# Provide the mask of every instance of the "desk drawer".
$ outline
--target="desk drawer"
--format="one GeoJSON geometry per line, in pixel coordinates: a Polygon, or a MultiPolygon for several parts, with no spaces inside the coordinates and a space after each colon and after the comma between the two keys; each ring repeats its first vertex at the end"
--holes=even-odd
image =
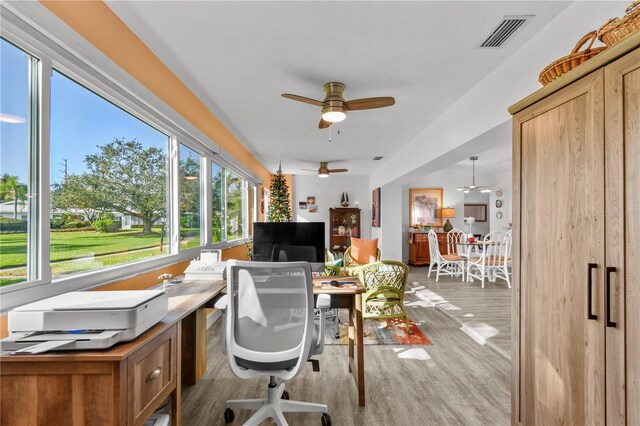
{"type": "Polygon", "coordinates": [[[177,350],[177,325],[169,329],[129,357],[128,362],[128,402],[129,420],[133,420],[133,424],[141,424],[154,410],[159,402],[167,397],[176,386],[177,350]]]}

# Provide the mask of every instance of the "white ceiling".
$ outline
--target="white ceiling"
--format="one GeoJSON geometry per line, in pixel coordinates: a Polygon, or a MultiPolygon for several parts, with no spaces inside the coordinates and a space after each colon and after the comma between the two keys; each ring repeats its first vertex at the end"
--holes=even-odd
{"type": "Polygon", "coordinates": [[[275,171],[281,159],[285,173],[302,174],[301,168],[316,169],[318,161],[331,161],[330,168],[348,167],[351,174],[369,174],[381,163],[371,161],[374,155],[388,156],[404,145],[563,10],[570,2],[537,1],[405,2],[390,1],[366,2],[318,1],[314,2],[148,1],[107,1],[108,5],[142,40],[204,103],[269,170],[275,171]],[[346,83],[346,100],[374,96],[395,96],[396,106],[376,110],[351,112],[345,121],[334,126],[332,142],[328,142],[330,130],[318,130],[319,108],[282,98],[279,94],[287,92],[317,99],[323,99],[322,85],[330,80],[346,83]],[[506,45],[498,49],[480,49],[474,48],[505,15],[536,15],[506,45]]]}

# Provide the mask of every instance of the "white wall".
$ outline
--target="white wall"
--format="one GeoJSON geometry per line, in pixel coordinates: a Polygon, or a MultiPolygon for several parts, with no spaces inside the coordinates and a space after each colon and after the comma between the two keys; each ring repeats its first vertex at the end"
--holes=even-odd
{"type": "Polygon", "coordinates": [[[357,176],[345,174],[334,174],[327,178],[320,178],[315,175],[293,175],[292,180],[292,187],[291,192],[293,196],[292,215],[295,222],[325,222],[325,246],[329,248],[329,208],[334,207],[341,207],[340,200],[342,192],[347,192],[350,203],[349,207],[357,207],[361,209],[361,232],[362,238],[370,238],[371,232],[371,193],[368,189],[369,180],[368,176],[357,176]],[[315,196],[318,213],[310,213],[308,209],[304,210],[299,209],[299,201],[306,201],[308,196],[315,196]]]}
{"type": "Polygon", "coordinates": [[[403,227],[402,218],[402,210],[399,206],[403,203],[403,188],[399,185],[386,185],[381,188],[381,202],[380,209],[381,227],[371,227],[372,238],[378,238],[378,247],[380,248],[382,260],[392,260],[403,261],[402,242],[403,235],[402,232],[403,227]]]}

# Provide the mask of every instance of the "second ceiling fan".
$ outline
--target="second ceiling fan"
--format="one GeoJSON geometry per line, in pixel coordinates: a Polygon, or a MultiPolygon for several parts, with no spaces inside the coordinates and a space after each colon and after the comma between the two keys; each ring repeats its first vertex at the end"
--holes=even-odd
{"type": "MultiPolygon", "coordinates": [[[[320,162],[320,167],[317,169],[318,177],[324,178],[328,177],[332,173],[339,173],[348,172],[348,169],[343,168],[341,169],[329,169],[328,167],[328,163],[330,162],[320,162]]],[[[310,171],[317,171],[314,169],[303,169],[301,170],[310,171]]]]}
{"type": "Polygon", "coordinates": [[[332,123],[343,121],[346,117],[347,111],[362,110],[379,108],[391,106],[395,104],[395,99],[392,97],[377,97],[365,98],[348,101],[344,99],[343,94],[345,87],[344,83],[336,82],[329,82],[324,85],[325,97],[323,101],[313,99],[293,94],[285,93],[281,95],[286,98],[322,107],[322,117],[319,124],[320,129],[329,127],[332,123]]]}

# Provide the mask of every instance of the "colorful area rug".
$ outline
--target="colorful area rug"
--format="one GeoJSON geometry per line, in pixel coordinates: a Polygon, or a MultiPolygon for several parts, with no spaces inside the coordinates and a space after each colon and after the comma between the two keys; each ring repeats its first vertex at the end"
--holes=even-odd
{"type": "MultiPolygon", "coordinates": [[[[364,319],[364,345],[431,345],[432,343],[415,322],[409,318],[411,334],[406,335],[404,319],[364,319]]],[[[348,309],[337,309],[340,322],[339,327],[340,336],[337,339],[335,335],[336,332],[335,319],[331,318],[327,319],[325,325],[325,344],[330,345],[344,345],[348,344],[348,309]]]]}

